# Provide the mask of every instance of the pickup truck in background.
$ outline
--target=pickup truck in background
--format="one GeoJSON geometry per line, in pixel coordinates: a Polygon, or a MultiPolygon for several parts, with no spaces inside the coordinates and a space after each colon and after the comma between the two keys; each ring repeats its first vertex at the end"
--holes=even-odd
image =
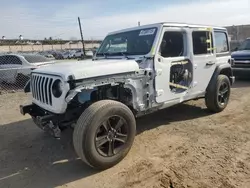
{"type": "Polygon", "coordinates": [[[235,49],[235,50],[231,55],[231,56],[234,60],[234,65],[232,66],[233,70],[235,76],[240,77],[249,77],[250,79],[250,38],[247,38],[239,47],[235,49]]]}

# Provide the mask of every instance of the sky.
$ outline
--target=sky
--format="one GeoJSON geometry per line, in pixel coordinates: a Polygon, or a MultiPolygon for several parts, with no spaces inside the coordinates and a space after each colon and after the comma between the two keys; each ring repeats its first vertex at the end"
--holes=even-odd
{"type": "Polygon", "coordinates": [[[33,39],[55,38],[70,39],[75,38],[79,39],[80,35],[78,26],[77,17],[81,17],[84,39],[103,39],[109,32],[129,27],[137,26],[139,20],[142,25],[166,21],[175,22],[181,22],[199,24],[223,26],[246,24],[250,24],[250,0],[160,0],[96,0],[8,0],[1,0],[0,10],[1,14],[0,21],[0,36],[4,36],[8,39],[11,38],[18,38],[19,35],[23,35],[24,38],[33,39]]]}

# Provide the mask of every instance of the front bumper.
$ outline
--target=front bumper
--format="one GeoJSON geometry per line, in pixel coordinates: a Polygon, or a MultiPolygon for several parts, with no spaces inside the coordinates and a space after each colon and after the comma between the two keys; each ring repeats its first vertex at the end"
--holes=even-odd
{"type": "Polygon", "coordinates": [[[37,124],[42,124],[55,119],[59,116],[54,114],[53,114],[46,111],[37,106],[38,105],[32,104],[28,104],[30,105],[21,105],[20,108],[20,113],[23,115],[29,114],[30,115],[33,117],[35,117],[37,122],[39,123],[37,124]]]}
{"type": "Polygon", "coordinates": [[[33,103],[32,104],[26,105],[21,105],[20,108],[20,112],[22,115],[29,114],[36,122],[36,124],[41,125],[47,124],[51,122],[65,126],[71,125],[71,124],[76,122],[77,118],[78,119],[85,108],[85,107],[76,108],[72,108],[72,107],[69,109],[63,114],[56,114],[46,110],[33,103]]]}
{"type": "Polygon", "coordinates": [[[28,105],[20,105],[20,113],[23,115],[30,114],[30,116],[33,112],[34,114],[37,108],[36,105],[32,104],[28,105]]]}

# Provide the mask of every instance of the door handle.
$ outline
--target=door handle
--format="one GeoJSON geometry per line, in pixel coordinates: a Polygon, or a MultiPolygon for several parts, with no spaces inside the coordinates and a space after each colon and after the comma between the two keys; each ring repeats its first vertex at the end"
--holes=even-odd
{"type": "Polygon", "coordinates": [[[208,61],[210,62],[206,63],[207,66],[210,66],[215,64],[216,63],[212,61],[208,61]]]}

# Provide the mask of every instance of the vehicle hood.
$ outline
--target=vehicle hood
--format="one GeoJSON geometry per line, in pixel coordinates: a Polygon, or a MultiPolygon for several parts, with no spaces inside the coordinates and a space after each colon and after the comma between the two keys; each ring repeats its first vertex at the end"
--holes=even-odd
{"type": "Polygon", "coordinates": [[[244,50],[240,51],[237,51],[232,53],[231,56],[233,58],[239,59],[244,58],[249,58],[250,60],[250,50],[244,50]]]}
{"type": "Polygon", "coordinates": [[[46,74],[57,75],[61,77],[66,81],[68,80],[68,76],[73,76],[75,80],[84,79],[95,77],[111,75],[125,73],[134,72],[139,70],[139,66],[135,60],[127,60],[121,59],[123,60],[100,60],[94,61],[90,60],[76,61],[72,62],[72,61],[61,63],[57,63],[52,65],[40,67],[40,68],[34,70],[33,72],[37,73],[46,74]]]}

